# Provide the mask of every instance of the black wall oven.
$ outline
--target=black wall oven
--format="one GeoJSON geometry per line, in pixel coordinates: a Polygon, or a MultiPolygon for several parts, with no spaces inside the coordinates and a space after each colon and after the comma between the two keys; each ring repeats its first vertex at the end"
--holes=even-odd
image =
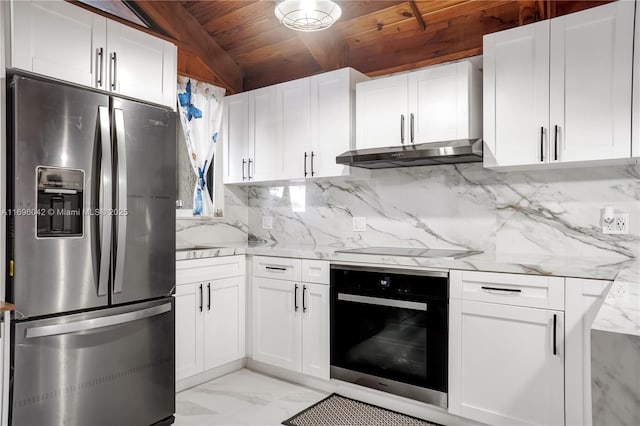
{"type": "Polygon", "coordinates": [[[331,377],[411,398],[447,408],[448,354],[448,305],[449,285],[448,272],[419,271],[355,266],[331,265],[331,377]]]}

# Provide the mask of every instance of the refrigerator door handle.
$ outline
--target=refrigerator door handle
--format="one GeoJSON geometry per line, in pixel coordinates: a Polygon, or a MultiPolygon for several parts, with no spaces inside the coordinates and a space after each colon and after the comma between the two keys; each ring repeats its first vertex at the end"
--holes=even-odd
{"type": "Polygon", "coordinates": [[[167,303],[137,311],[120,314],[104,317],[78,321],[61,324],[57,324],[31,328],[27,328],[25,336],[28,339],[75,333],[123,324],[159,315],[171,311],[171,301],[167,303]]]}
{"type": "Polygon", "coordinates": [[[127,169],[124,118],[123,109],[114,109],[117,156],[117,171],[118,175],[117,190],[117,204],[116,219],[117,235],[115,255],[115,262],[114,293],[122,292],[123,288],[124,274],[124,265],[126,257],[127,213],[127,169]]]}
{"type": "Polygon", "coordinates": [[[102,214],[112,208],[112,150],[110,132],[109,112],[107,107],[103,106],[99,106],[99,120],[101,144],[101,182],[102,184],[98,215],[93,215],[99,223],[99,233],[100,261],[98,273],[98,296],[103,296],[107,294],[108,288],[109,273],[112,232],[112,216],[102,214]]]}

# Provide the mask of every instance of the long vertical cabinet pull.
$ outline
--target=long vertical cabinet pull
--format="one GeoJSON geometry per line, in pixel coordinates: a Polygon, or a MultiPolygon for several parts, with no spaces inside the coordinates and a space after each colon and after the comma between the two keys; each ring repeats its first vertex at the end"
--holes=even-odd
{"type": "Polygon", "coordinates": [[[307,169],[307,160],[308,156],[307,152],[304,152],[304,177],[307,177],[308,174],[307,169]]]}
{"type": "Polygon", "coordinates": [[[544,127],[540,127],[540,162],[544,162],[544,127]]]}
{"type": "MultiPolygon", "coordinates": [[[[118,183],[117,198],[117,208],[119,212],[127,213],[127,166],[125,134],[123,109],[114,108],[117,157],[117,179],[118,183]]],[[[126,247],[127,225],[127,214],[117,214],[116,219],[117,234],[116,247],[115,271],[114,284],[114,294],[123,291],[124,274],[124,270],[126,255],[125,251],[126,247]]]]}
{"type": "Polygon", "coordinates": [[[98,67],[97,74],[98,76],[96,82],[97,88],[102,88],[104,82],[103,81],[103,63],[104,49],[101,47],[97,49],[97,54],[96,52],[97,57],[96,61],[97,69],[98,67]]]}
{"type": "Polygon", "coordinates": [[[558,159],[558,136],[559,126],[557,125],[555,125],[554,132],[554,160],[557,161],[558,159]]]}
{"type": "Polygon", "coordinates": [[[305,296],[307,289],[306,285],[303,285],[302,300],[303,312],[306,312],[307,310],[305,299],[305,296]]]}
{"type": "Polygon", "coordinates": [[[313,177],[315,175],[314,168],[314,157],[315,155],[313,151],[311,153],[311,176],[313,177]]]}
{"type": "Polygon", "coordinates": [[[111,64],[112,68],[111,77],[111,90],[115,91],[117,86],[117,57],[116,52],[112,52],[111,57],[111,64]]]}
{"type": "Polygon", "coordinates": [[[553,355],[557,355],[557,314],[554,314],[553,317],[553,355]]]}
{"type": "Polygon", "coordinates": [[[247,164],[247,175],[249,182],[252,178],[251,173],[251,166],[253,162],[254,161],[250,158],[249,157],[247,164]]]}
{"type": "Polygon", "coordinates": [[[413,145],[414,144],[415,138],[415,129],[414,131],[415,118],[413,113],[411,113],[410,116],[410,141],[413,145]]]}
{"type": "Polygon", "coordinates": [[[199,287],[200,300],[199,307],[199,311],[202,312],[203,310],[203,284],[200,284],[199,287]]]}
{"type": "Polygon", "coordinates": [[[244,182],[246,178],[245,175],[245,169],[246,161],[243,157],[242,162],[242,179],[244,182]]]}
{"type": "Polygon", "coordinates": [[[400,127],[401,139],[401,144],[404,144],[405,136],[405,131],[404,126],[405,118],[404,114],[401,114],[401,118],[400,122],[401,128],[400,127]]]}
{"type": "Polygon", "coordinates": [[[298,288],[298,284],[295,284],[294,287],[294,311],[297,312],[299,308],[298,309],[297,298],[298,288]]]}
{"type": "MultiPolygon", "coordinates": [[[[109,211],[112,207],[112,150],[109,117],[109,109],[105,106],[99,106],[99,117],[101,152],[101,182],[102,182],[99,206],[102,211],[109,211]]],[[[100,261],[98,273],[98,296],[102,296],[107,294],[111,253],[112,227],[112,215],[98,215],[95,219],[99,221],[100,257],[100,261]]]]}
{"type": "Polygon", "coordinates": [[[208,299],[207,308],[210,312],[211,308],[211,283],[207,283],[208,299]]]}

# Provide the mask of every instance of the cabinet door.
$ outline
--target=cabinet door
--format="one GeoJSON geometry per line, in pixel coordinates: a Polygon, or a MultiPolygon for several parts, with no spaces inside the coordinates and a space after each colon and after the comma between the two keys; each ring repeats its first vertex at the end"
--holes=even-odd
{"type": "Polygon", "coordinates": [[[301,285],[297,283],[266,278],[253,277],[253,358],[258,361],[299,372],[301,371],[301,315],[302,307],[300,302],[302,289],[301,285]]]}
{"type": "Polygon", "coordinates": [[[163,40],[119,23],[109,20],[107,24],[107,43],[109,54],[109,89],[120,94],[159,104],[164,104],[174,108],[176,103],[175,97],[177,64],[176,59],[177,51],[175,45],[163,40]]]}
{"type": "Polygon", "coordinates": [[[549,20],[536,23],[484,36],[483,43],[483,112],[484,116],[483,133],[485,144],[484,161],[486,167],[534,164],[549,161],[549,20]]]}
{"type": "Polygon", "coordinates": [[[205,292],[204,339],[204,370],[211,369],[241,358],[245,357],[245,317],[244,276],[238,276],[204,283],[206,287],[205,292]]]}
{"type": "Polygon", "coordinates": [[[567,391],[565,395],[566,419],[566,425],[575,426],[591,426],[593,419],[592,413],[591,374],[591,327],[596,318],[611,284],[607,281],[570,278],[566,278],[566,308],[565,312],[566,334],[565,380],[567,391]]]}
{"type": "Polygon", "coordinates": [[[346,151],[353,149],[355,141],[351,123],[354,117],[350,76],[351,70],[347,68],[323,74],[312,77],[311,82],[311,145],[310,150],[313,155],[313,166],[309,158],[309,170],[312,176],[319,177],[339,176],[348,173],[348,167],[336,163],[336,156],[346,151]]]}
{"type": "Polygon", "coordinates": [[[409,74],[409,142],[414,144],[470,138],[469,115],[469,104],[471,63],[462,62],[441,66],[433,67],[409,74]]]}
{"type": "Polygon", "coordinates": [[[180,380],[191,376],[203,371],[204,366],[203,359],[203,313],[200,307],[202,302],[200,288],[202,284],[197,283],[176,286],[175,303],[176,356],[176,380],[180,380]]]}
{"type": "Polygon", "coordinates": [[[277,125],[279,114],[276,96],[276,86],[271,86],[249,92],[249,149],[248,156],[251,163],[247,165],[247,180],[262,181],[280,178],[282,174],[283,164],[283,156],[282,141],[278,136],[277,125]]]}
{"type": "Polygon", "coordinates": [[[449,412],[492,425],[564,425],[564,312],[452,299],[450,305],[450,343],[449,412]]]}
{"type": "Polygon", "coordinates": [[[304,155],[311,156],[310,131],[310,77],[297,80],[277,85],[279,96],[282,104],[281,129],[282,134],[283,158],[284,169],[282,175],[286,178],[299,178],[311,176],[310,164],[304,155]],[[305,176],[305,168],[308,174],[305,176]]]}
{"type": "Polygon", "coordinates": [[[553,157],[561,162],[620,158],[631,157],[631,111],[634,2],[621,1],[557,18],[551,20],[550,120],[553,140],[553,157]]]}
{"type": "Polygon", "coordinates": [[[303,309],[302,332],[302,373],[320,378],[329,381],[330,348],[329,329],[329,286],[320,284],[303,283],[302,303],[303,309]]]}
{"type": "Polygon", "coordinates": [[[70,3],[59,1],[52,2],[36,1],[15,1],[11,3],[12,12],[11,56],[11,66],[82,85],[106,89],[104,69],[107,60],[106,43],[106,19],[70,3]],[[102,61],[97,57],[102,47],[102,61]]]}
{"type": "Polygon", "coordinates": [[[356,148],[360,149],[393,146],[409,143],[408,135],[409,117],[407,117],[408,104],[407,95],[407,74],[400,75],[363,82],[356,86],[356,148]]]}
{"type": "Polygon", "coordinates": [[[249,110],[248,93],[244,92],[236,95],[225,97],[225,105],[223,111],[223,121],[221,131],[224,153],[223,163],[224,183],[236,183],[246,181],[247,177],[247,169],[249,137],[249,110]]]}

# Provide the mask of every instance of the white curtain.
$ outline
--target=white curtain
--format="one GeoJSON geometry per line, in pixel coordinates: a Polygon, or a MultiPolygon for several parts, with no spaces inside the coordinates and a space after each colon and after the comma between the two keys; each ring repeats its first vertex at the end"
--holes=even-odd
{"type": "Polygon", "coordinates": [[[214,212],[213,197],[209,197],[206,180],[207,171],[214,162],[214,156],[222,153],[217,142],[222,119],[223,98],[225,93],[225,89],[192,79],[187,77],[179,76],[177,93],[180,119],[192,167],[197,178],[193,198],[193,216],[212,216],[214,212]]]}

